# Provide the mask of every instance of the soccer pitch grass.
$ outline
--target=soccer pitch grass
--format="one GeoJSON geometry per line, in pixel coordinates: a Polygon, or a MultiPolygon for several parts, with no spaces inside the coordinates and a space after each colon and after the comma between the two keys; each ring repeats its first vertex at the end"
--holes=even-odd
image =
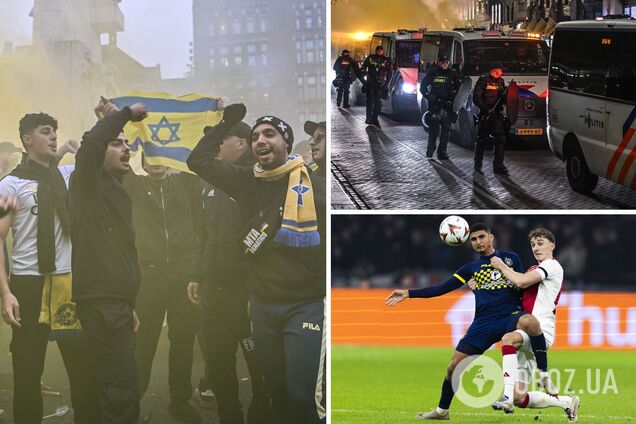
{"type": "MultiPolygon", "coordinates": [[[[446,368],[454,350],[450,348],[423,348],[332,346],[331,361],[331,422],[351,424],[398,423],[416,422],[415,415],[420,412],[430,410],[437,405],[446,368]]],[[[636,356],[634,352],[620,351],[588,351],[557,350],[549,352],[549,368],[576,369],[570,388],[582,399],[579,411],[579,422],[605,423],[610,422],[636,422],[636,356]],[[617,394],[610,385],[606,395],[602,390],[612,368],[617,394]],[[587,384],[586,369],[590,369],[591,383],[587,384]],[[597,383],[596,372],[597,367],[601,371],[597,383]]],[[[515,409],[515,414],[509,415],[487,408],[476,409],[464,405],[455,397],[451,407],[451,422],[485,423],[552,422],[569,422],[561,408],[531,409],[515,409]]],[[[500,363],[502,355],[498,349],[485,353],[500,363]]],[[[569,373],[563,372],[561,385],[569,378],[569,373]]]]}

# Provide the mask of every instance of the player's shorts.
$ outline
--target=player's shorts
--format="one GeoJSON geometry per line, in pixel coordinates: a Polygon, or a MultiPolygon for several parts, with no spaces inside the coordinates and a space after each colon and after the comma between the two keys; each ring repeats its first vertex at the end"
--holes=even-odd
{"type": "MultiPolygon", "coordinates": [[[[518,368],[517,381],[522,382],[529,385],[537,368],[536,360],[530,341],[528,334],[524,331],[518,329],[514,331],[518,333],[523,337],[523,345],[517,350],[518,368]]],[[[544,331],[544,335],[546,339],[546,345],[549,350],[554,340],[554,334],[544,331]]]]}
{"type": "Polygon", "coordinates": [[[481,318],[475,319],[468,329],[466,333],[456,346],[457,351],[471,355],[477,355],[481,354],[489,348],[493,344],[501,340],[502,336],[516,329],[519,318],[527,312],[520,311],[511,314],[489,318],[481,318]]]}

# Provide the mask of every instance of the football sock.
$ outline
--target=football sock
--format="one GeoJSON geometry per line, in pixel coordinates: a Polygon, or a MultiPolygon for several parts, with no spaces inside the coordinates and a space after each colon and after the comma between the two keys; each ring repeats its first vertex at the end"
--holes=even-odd
{"type": "Polygon", "coordinates": [[[535,409],[551,407],[559,407],[564,409],[570,407],[571,402],[570,398],[565,396],[551,396],[545,393],[541,392],[529,392],[526,399],[527,403],[525,401],[519,405],[522,408],[526,407],[535,409]],[[523,404],[526,403],[526,406],[523,404]]]}
{"type": "Polygon", "coordinates": [[[504,395],[510,400],[514,400],[514,388],[516,383],[518,362],[517,355],[517,351],[515,347],[511,345],[502,345],[502,352],[503,358],[502,362],[504,383],[504,395]]]}
{"type": "Polygon", "coordinates": [[[452,401],[454,394],[451,381],[446,379],[445,378],[442,387],[441,395],[438,407],[443,410],[448,410],[452,401]]]}
{"type": "Polygon", "coordinates": [[[537,367],[540,371],[547,372],[548,365],[547,362],[547,351],[545,338],[543,333],[537,336],[529,336],[531,345],[537,362],[537,367]]]}

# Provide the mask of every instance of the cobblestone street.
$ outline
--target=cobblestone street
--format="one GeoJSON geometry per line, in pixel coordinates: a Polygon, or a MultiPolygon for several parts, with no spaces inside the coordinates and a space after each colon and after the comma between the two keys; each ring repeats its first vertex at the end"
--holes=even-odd
{"type": "Polygon", "coordinates": [[[427,134],[418,122],[395,122],[385,115],[381,115],[382,130],[365,125],[365,108],[355,106],[349,109],[338,109],[332,103],[332,120],[331,153],[333,181],[332,192],[332,209],[605,209],[636,208],[636,192],[601,178],[594,192],[589,197],[572,191],[567,180],[564,164],[548,148],[529,150],[507,150],[506,165],[510,171],[508,178],[492,174],[492,153],[486,151],[482,175],[473,171],[473,152],[449,142],[449,160],[428,160],[425,156],[427,134]]]}

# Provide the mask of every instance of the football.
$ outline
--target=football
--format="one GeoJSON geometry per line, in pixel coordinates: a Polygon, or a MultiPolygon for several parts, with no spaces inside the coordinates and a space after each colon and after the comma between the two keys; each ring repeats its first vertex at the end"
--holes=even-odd
{"type": "Polygon", "coordinates": [[[459,216],[453,215],[445,218],[442,222],[439,228],[439,234],[442,241],[449,246],[459,246],[465,243],[469,236],[469,226],[466,220],[459,216]]]}

